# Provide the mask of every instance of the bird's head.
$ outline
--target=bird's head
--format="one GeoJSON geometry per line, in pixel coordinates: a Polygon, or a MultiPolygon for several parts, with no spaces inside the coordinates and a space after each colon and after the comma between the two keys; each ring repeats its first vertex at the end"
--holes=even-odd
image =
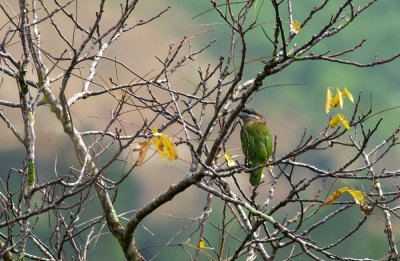
{"type": "Polygon", "coordinates": [[[247,108],[243,109],[238,115],[243,121],[243,123],[246,125],[250,123],[265,123],[265,119],[263,115],[257,110],[252,108],[247,108]]]}

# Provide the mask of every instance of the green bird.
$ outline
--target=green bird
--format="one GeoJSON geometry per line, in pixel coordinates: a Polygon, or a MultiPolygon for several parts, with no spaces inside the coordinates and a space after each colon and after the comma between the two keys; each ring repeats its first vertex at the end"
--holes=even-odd
{"type": "MultiPolygon", "coordinates": [[[[240,134],[241,138],[242,150],[245,156],[247,156],[250,163],[251,168],[254,168],[264,164],[267,162],[272,153],[272,141],[270,131],[267,126],[264,116],[257,110],[252,108],[245,108],[237,115],[242,119],[243,123],[243,127],[240,134]]],[[[250,182],[252,186],[257,186],[260,182],[263,171],[264,168],[260,168],[250,173],[250,182]]]]}

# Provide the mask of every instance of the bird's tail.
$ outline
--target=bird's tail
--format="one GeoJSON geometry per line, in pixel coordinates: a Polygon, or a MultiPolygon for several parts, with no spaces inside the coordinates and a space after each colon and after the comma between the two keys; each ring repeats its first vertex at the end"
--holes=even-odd
{"type": "MultiPolygon", "coordinates": [[[[252,186],[255,186],[259,184],[262,176],[263,170],[265,168],[261,168],[257,170],[250,173],[250,177],[249,180],[252,186]]],[[[260,165],[258,164],[252,164],[252,169],[260,165]]]]}

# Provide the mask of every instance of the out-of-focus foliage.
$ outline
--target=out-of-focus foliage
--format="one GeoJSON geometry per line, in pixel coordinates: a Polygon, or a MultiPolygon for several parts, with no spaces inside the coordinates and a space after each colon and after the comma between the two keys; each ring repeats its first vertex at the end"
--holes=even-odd
{"type": "MultiPolygon", "coordinates": [[[[398,70],[400,61],[368,69],[353,67],[334,63],[305,61],[290,67],[265,81],[264,86],[284,85],[277,87],[264,89],[252,100],[252,104],[267,114],[272,134],[276,134],[280,145],[276,152],[281,155],[286,148],[293,147],[306,126],[312,133],[329,124],[328,116],[323,115],[325,86],[350,86],[355,97],[359,89],[364,97],[372,96],[374,111],[383,110],[397,105],[400,99],[398,70]]],[[[147,17],[170,4],[170,10],[142,33],[141,37],[126,35],[121,44],[107,53],[108,57],[122,57],[131,67],[146,71],[154,64],[160,65],[156,58],[150,67],[142,58],[142,53],[150,52],[157,56],[164,54],[169,43],[178,41],[182,35],[199,35],[200,42],[216,38],[216,43],[202,61],[203,65],[216,60],[215,56],[227,56],[226,45],[229,40],[229,28],[220,24],[221,18],[209,9],[213,6],[207,1],[149,1],[139,2],[140,15],[147,17]]],[[[179,160],[184,159],[185,152],[178,151],[182,159],[178,159],[174,136],[154,131],[155,138],[140,142],[134,150],[138,151],[138,164],[156,171],[146,175],[139,169],[121,185],[120,191],[136,191],[125,196],[120,194],[114,205],[119,213],[139,207],[166,188],[167,183],[180,179],[188,169],[179,166],[179,160]],[[157,157],[157,151],[165,163],[165,152],[170,162],[174,159],[174,169],[166,168],[157,157]],[[156,147],[151,147],[153,141],[156,147]]],[[[368,63],[376,53],[379,58],[391,55],[390,51],[397,50],[400,45],[400,37],[396,37],[400,1],[380,1],[359,19],[346,31],[328,41],[324,41],[316,50],[334,52],[356,44],[367,36],[367,42],[357,52],[349,53],[347,57],[368,63]]],[[[66,159],[74,149],[71,145],[57,139],[54,129],[63,132],[54,116],[38,117],[32,114],[29,121],[48,128],[38,131],[52,133],[38,142],[38,163],[34,165],[39,179],[45,180],[53,168],[60,174],[68,173],[70,167],[76,164],[76,159],[66,159]],[[57,151],[48,151],[49,144],[59,147],[57,151]]],[[[145,219],[142,229],[138,229],[136,235],[140,242],[150,242],[155,245],[166,242],[179,229],[182,218],[192,206],[204,205],[204,194],[190,189],[174,207],[176,216],[165,219],[165,212],[159,211],[158,216],[145,219]]],[[[244,73],[244,79],[251,77],[263,66],[262,59],[272,56],[272,45],[264,35],[261,25],[269,34],[273,33],[275,17],[269,5],[259,0],[257,12],[251,15],[268,14],[260,26],[248,35],[248,63],[244,73]]],[[[295,19],[291,24],[287,17],[282,17],[286,29],[296,33],[295,44],[299,45],[312,34],[317,26],[332,18],[323,13],[301,28],[298,22],[307,15],[306,10],[324,1],[292,1],[295,19]]],[[[71,113],[79,115],[79,120],[73,123],[80,127],[90,127],[96,124],[93,119],[108,118],[110,109],[105,102],[97,102],[90,111],[75,109],[71,113]]],[[[100,235],[95,251],[90,249],[93,258],[123,259],[119,245],[109,236],[105,237],[114,243],[106,243],[100,235]]],[[[15,149],[13,137],[4,139],[0,161],[0,170],[3,179],[10,168],[22,164],[12,162],[21,155],[8,151],[15,149]]],[[[303,160],[318,161],[326,169],[333,168],[349,155],[345,152],[330,156],[320,153],[310,154],[303,160]]],[[[375,138],[386,137],[399,122],[398,111],[384,113],[384,121],[375,138]]],[[[353,98],[346,88],[342,91],[337,88],[335,99],[329,87],[325,109],[328,114],[331,107],[342,106],[345,94],[352,103],[353,98]]],[[[381,238],[376,238],[375,242],[362,241],[359,247],[365,249],[365,256],[374,257],[386,249],[381,238]]],[[[76,7],[80,17],[96,18],[94,9],[89,1],[78,1],[76,7]]],[[[102,64],[104,80],[109,77],[108,73],[116,71],[112,78],[135,78],[131,75],[127,76],[113,65],[102,64]]],[[[349,129],[348,123],[344,115],[349,115],[353,107],[344,105],[342,113],[330,120],[332,126],[342,123],[349,129]]],[[[181,89],[192,88],[199,76],[192,74],[181,74],[181,89]]],[[[346,230],[352,220],[340,220],[340,215],[334,224],[328,224],[333,231],[346,230]],[[343,224],[340,228],[337,223],[343,224]]],[[[204,251],[211,251],[204,245],[219,245],[219,234],[209,227],[209,234],[216,233],[209,243],[197,246],[204,251]]],[[[330,232],[314,230],[311,234],[323,242],[330,243],[330,232]]],[[[175,257],[182,260],[188,256],[177,256],[181,251],[169,250],[159,256],[159,260],[175,257]]],[[[126,167],[114,163],[106,170],[111,176],[122,172],[126,167]]],[[[211,219],[214,226],[219,228],[222,212],[211,212],[211,219]]],[[[105,11],[110,17],[119,15],[121,10],[112,5],[105,11]]],[[[351,254],[354,248],[345,243],[336,253],[351,254]]],[[[360,231],[360,236],[375,233],[377,223],[367,226],[367,231],[360,231]]],[[[145,257],[152,257],[157,251],[150,247],[142,250],[145,257]]],[[[224,156],[229,166],[237,165],[228,152],[224,156]]],[[[98,201],[94,200],[88,206],[88,211],[97,211],[98,201]]],[[[228,249],[236,247],[241,243],[231,239],[226,244],[228,249]]],[[[180,237],[182,244],[193,235],[183,233],[180,237]]],[[[10,133],[5,124],[0,123],[0,133],[10,133]]],[[[276,213],[276,220],[286,220],[286,213],[276,213]]],[[[369,99],[365,98],[360,106],[367,111],[369,99]]],[[[342,1],[332,1],[330,8],[336,8],[342,1]]],[[[39,221],[38,229],[47,230],[47,226],[39,221]]],[[[276,193],[284,195],[286,189],[283,185],[276,193]]],[[[15,183],[11,194],[19,190],[19,183],[15,183]]],[[[121,222],[125,222],[129,214],[121,214],[121,222]]],[[[134,126],[136,119],[124,119],[134,126]]],[[[0,88],[0,99],[4,90],[5,82],[0,88]]],[[[341,188],[342,192],[359,191],[341,188]]],[[[240,51],[233,57],[239,61],[240,51]]],[[[187,222],[195,228],[199,224],[187,222]]],[[[198,48],[198,42],[193,41],[193,46],[198,48]]],[[[239,148],[238,143],[228,145],[239,148]]],[[[324,214],[327,209],[321,209],[319,213],[324,214]]],[[[358,188],[363,184],[351,184],[358,188]]],[[[310,174],[304,170],[304,177],[310,174]]],[[[104,232],[108,228],[98,228],[104,232]]],[[[315,221],[312,217],[308,222],[315,221]]]]}

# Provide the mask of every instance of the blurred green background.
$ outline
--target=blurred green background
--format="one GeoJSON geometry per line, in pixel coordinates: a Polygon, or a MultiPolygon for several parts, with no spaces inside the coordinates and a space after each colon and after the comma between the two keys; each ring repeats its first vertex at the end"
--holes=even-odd
{"type": "MultiPolygon", "coordinates": [[[[278,140],[277,154],[281,156],[296,146],[305,128],[315,137],[329,122],[324,107],[327,87],[347,87],[356,97],[361,91],[364,98],[362,105],[368,111],[371,93],[374,112],[400,105],[399,73],[400,59],[390,63],[370,68],[363,68],[322,61],[306,61],[294,63],[281,72],[266,79],[263,86],[283,84],[283,87],[268,88],[257,94],[250,104],[265,113],[272,133],[278,140]]],[[[222,21],[214,11],[205,12],[212,7],[209,1],[167,0],[149,0],[140,2],[130,22],[150,17],[170,4],[171,9],[159,19],[124,36],[107,53],[108,57],[117,57],[136,71],[144,74],[159,65],[154,56],[165,57],[170,42],[177,42],[185,35],[192,35],[208,31],[192,40],[193,48],[198,48],[215,38],[217,42],[196,60],[193,67],[186,67],[176,75],[177,88],[187,88],[185,79],[195,82],[199,80],[197,66],[206,67],[208,63],[215,65],[218,61],[218,56],[226,56],[230,40],[228,27],[216,24],[222,21]]],[[[391,56],[400,51],[400,32],[399,21],[400,1],[388,0],[378,2],[354,21],[348,28],[337,35],[322,42],[312,51],[316,54],[328,52],[333,53],[353,47],[363,39],[368,39],[363,47],[346,55],[346,59],[364,63],[372,62],[376,55],[381,59],[391,56]]],[[[146,219],[143,224],[151,233],[144,228],[139,228],[136,233],[138,248],[147,247],[141,251],[146,258],[151,258],[183,225],[191,222],[188,218],[200,216],[206,200],[206,194],[195,188],[191,188],[146,219]]],[[[157,154],[147,165],[137,169],[120,187],[116,207],[118,214],[138,208],[181,178],[188,170],[188,163],[182,162],[169,167],[161,164],[157,154]]],[[[54,119],[54,125],[43,115],[48,115],[43,108],[42,118],[37,115],[38,141],[38,176],[40,180],[54,178],[54,168],[60,173],[67,173],[70,166],[77,163],[65,156],[74,150],[68,140],[63,137],[61,128],[54,119]]],[[[383,221],[370,217],[365,227],[347,242],[332,252],[348,256],[378,258],[387,254],[387,242],[385,238],[383,221]]],[[[328,245],[355,225],[362,218],[359,209],[352,207],[327,223],[322,229],[313,231],[313,239],[328,245]]],[[[4,181],[10,168],[21,168],[24,155],[23,149],[1,121],[0,174],[4,181]]],[[[80,121],[76,124],[81,130],[99,127],[107,121],[98,122],[103,118],[108,119],[111,108],[104,103],[89,99],[86,103],[78,104],[72,109],[80,121]]],[[[90,247],[90,260],[124,260],[117,242],[109,233],[106,226],[100,231],[104,234],[90,247]]],[[[156,260],[189,260],[189,256],[179,245],[191,238],[190,244],[196,245],[197,233],[190,235],[199,225],[195,221],[187,230],[174,240],[170,246],[156,260]]],[[[291,43],[301,45],[324,24],[343,1],[334,1],[328,7],[306,25],[291,43]]],[[[248,58],[270,57],[272,51],[271,43],[265,38],[260,26],[248,34],[248,58]]],[[[382,126],[371,143],[372,147],[391,134],[399,124],[399,110],[393,110],[369,119],[371,125],[383,116],[382,126]]],[[[220,227],[222,203],[215,198],[206,236],[212,246],[217,246],[221,239],[215,227],[220,227]]],[[[338,155],[315,153],[300,159],[324,168],[333,168],[348,154],[338,155]]],[[[293,1],[293,18],[302,21],[312,7],[323,2],[319,1],[293,1]]],[[[268,0],[261,9],[260,20],[267,32],[272,35],[274,17],[268,0]]],[[[94,17],[97,1],[81,1],[78,6],[81,19],[89,20],[94,17]]],[[[243,80],[253,79],[263,66],[259,61],[249,62],[243,80]]],[[[110,0],[105,13],[106,23],[119,14],[119,5],[110,0]]],[[[87,213],[101,215],[100,206],[94,197],[83,213],[82,221],[87,213]]],[[[115,77],[114,64],[101,64],[102,78],[115,77]]],[[[381,164],[387,169],[395,169],[400,153],[397,148],[397,155],[393,155],[381,164]]],[[[123,164],[114,164],[108,170],[110,177],[116,178],[125,169],[123,164]]],[[[47,218],[43,217],[35,230],[48,239],[47,218]]],[[[0,98],[10,97],[15,100],[15,95],[9,84],[0,87],[0,98]]],[[[231,254],[239,242],[230,237],[226,243],[226,255],[231,254]]],[[[58,48],[51,43],[51,32],[43,32],[42,39],[49,48],[58,48]]],[[[347,101],[342,114],[350,116],[354,106],[347,101]]],[[[308,222],[320,219],[332,209],[323,209],[308,222]]],[[[13,120],[18,121],[20,112],[7,109],[13,120]]],[[[14,192],[20,189],[18,179],[13,177],[10,182],[15,187],[14,192]]],[[[240,238],[240,229],[233,224],[231,233],[240,238]]],[[[120,70],[119,78],[130,79],[131,75],[120,70]]],[[[281,190],[273,203],[286,196],[281,190]]],[[[276,219],[280,222],[286,213],[277,213],[276,219]]],[[[227,145],[238,149],[238,140],[227,145]]],[[[86,232],[78,237],[83,242],[86,238],[86,232]]],[[[297,212],[298,205],[287,211],[297,212]]],[[[186,246],[192,255],[195,250],[186,246]]],[[[295,260],[309,260],[303,256],[295,260]]],[[[209,260],[204,254],[200,260],[209,260]]],[[[357,5],[368,1],[355,1],[357,5]]],[[[277,259],[285,257],[287,253],[283,253],[277,259]]],[[[304,192],[305,197],[314,197],[304,192]]],[[[288,17],[282,17],[283,21],[288,21],[288,17]]],[[[286,14],[286,9],[282,9],[282,13],[286,14]]]]}

